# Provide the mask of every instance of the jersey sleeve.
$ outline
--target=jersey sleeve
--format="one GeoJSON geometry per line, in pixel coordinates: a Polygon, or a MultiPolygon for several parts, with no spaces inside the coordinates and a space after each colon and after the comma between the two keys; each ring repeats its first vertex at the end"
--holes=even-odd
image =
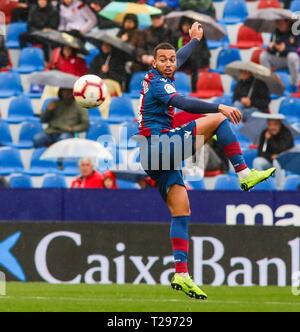
{"type": "Polygon", "coordinates": [[[151,81],[152,92],[154,97],[162,102],[167,105],[168,104],[169,104],[170,99],[176,95],[177,95],[176,88],[169,82],[165,82],[161,80],[156,80],[152,82],[151,81]]]}

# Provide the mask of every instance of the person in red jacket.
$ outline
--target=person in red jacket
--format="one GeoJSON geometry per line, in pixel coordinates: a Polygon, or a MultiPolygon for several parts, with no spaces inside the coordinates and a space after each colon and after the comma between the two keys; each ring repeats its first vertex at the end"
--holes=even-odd
{"type": "Polygon", "coordinates": [[[104,188],[109,189],[118,189],[118,187],[116,181],[116,176],[113,172],[108,170],[103,174],[104,182],[104,188]]]}
{"type": "Polygon", "coordinates": [[[102,175],[102,174],[95,170],[95,168],[91,159],[87,158],[82,158],[79,163],[80,171],[81,175],[74,180],[71,185],[71,188],[79,188],[92,189],[103,188],[104,186],[104,179],[102,175]]]}
{"type": "Polygon", "coordinates": [[[85,60],[77,55],[76,51],[70,47],[65,46],[63,47],[54,49],[52,53],[49,69],[54,69],[77,76],[82,76],[86,74],[88,70],[85,60]]]}

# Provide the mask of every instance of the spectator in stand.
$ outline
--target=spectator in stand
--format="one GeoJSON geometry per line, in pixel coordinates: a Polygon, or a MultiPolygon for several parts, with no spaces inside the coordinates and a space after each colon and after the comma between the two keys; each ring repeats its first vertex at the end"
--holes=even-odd
{"type": "Polygon", "coordinates": [[[246,122],[250,117],[252,113],[258,111],[266,113],[270,112],[269,111],[269,104],[271,100],[269,88],[267,86],[262,80],[257,79],[253,76],[251,72],[247,71],[240,71],[240,78],[234,90],[233,100],[234,106],[241,110],[243,114],[243,121],[246,122]]]}
{"type": "Polygon", "coordinates": [[[12,12],[11,22],[26,22],[28,19],[29,10],[34,6],[37,4],[37,0],[19,0],[17,6],[12,12]]]}
{"type": "Polygon", "coordinates": [[[28,32],[24,33],[20,35],[20,44],[21,48],[26,47],[27,43],[35,43],[42,44],[45,55],[46,62],[49,60],[49,45],[45,42],[43,43],[39,40],[34,37],[30,36],[30,33],[40,30],[51,29],[57,29],[59,22],[59,16],[58,12],[51,4],[51,0],[37,0],[37,5],[32,7],[29,12],[28,21],[28,32]]]}
{"type": "Polygon", "coordinates": [[[100,43],[100,48],[101,52],[92,60],[90,67],[89,73],[100,76],[106,82],[110,92],[112,95],[114,90],[120,91],[124,90],[125,85],[126,81],[126,75],[125,64],[127,60],[126,54],[120,51],[108,44],[104,42],[100,43]],[[119,86],[116,88],[113,86],[119,86]]]}
{"type": "MultiPolygon", "coordinates": [[[[198,73],[200,69],[209,68],[210,64],[210,57],[211,55],[207,45],[205,37],[203,37],[198,46],[193,52],[190,58],[186,62],[180,69],[181,70],[192,76],[192,88],[194,92],[196,89],[196,85],[198,78],[198,73]]],[[[190,19],[183,17],[179,24],[179,33],[176,39],[176,47],[179,49],[186,45],[186,44],[190,42],[191,38],[190,39],[189,31],[194,21],[190,19]]]]}
{"type": "Polygon", "coordinates": [[[88,2],[90,7],[96,15],[97,17],[97,27],[100,29],[112,29],[117,27],[118,26],[115,22],[105,18],[104,17],[99,15],[99,13],[106,5],[110,3],[110,1],[108,0],[89,0],[88,2]]]}
{"type": "Polygon", "coordinates": [[[104,182],[104,188],[109,189],[118,189],[118,187],[116,181],[116,175],[111,171],[107,171],[103,174],[104,182]]]}
{"type": "Polygon", "coordinates": [[[72,89],[60,89],[58,93],[59,100],[49,104],[47,109],[41,116],[41,122],[49,124],[44,132],[34,136],[34,145],[36,148],[50,145],[60,140],[74,137],[75,134],[79,132],[86,132],[89,127],[89,122],[87,110],[80,108],[74,99],[72,89]]]}
{"type": "Polygon", "coordinates": [[[5,46],[5,41],[4,36],[1,36],[0,34],[0,72],[5,71],[9,71],[11,68],[12,67],[8,51],[6,47],[5,46]]]}
{"type": "Polygon", "coordinates": [[[148,4],[157,8],[161,9],[164,14],[166,14],[172,11],[173,10],[175,10],[180,7],[179,0],[148,0],[147,2],[148,4]]]}
{"type": "Polygon", "coordinates": [[[75,179],[71,184],[71,188],[78,188],[93,189],[102,188],[104,187],[103,182],[103,178],[102,174],[95,169],[95,166],[93,160],[89,158],[83,158],[79,160],[80,176],[75,179]]]}
{"type": "Polygon", "coordinates": [[[180,0],[180,6],[181,10],[191,10],[204,14],[208,15],[214,18],[216,17],[216,11],[212,0],[196,0],[198,1],[192,0],[180,0]]]}
{"type": "Polygon", "coordinates": [[[144,70],[147,70],[152,64],[154,59],[153,56],[153,51],[155,47],[159,44],[163,42],[167,42],[173,44],[174,44],[174,38],[171,30],[166,26],[165,21],[165,17],[161,14],[156,15],[151,16],[152,25],[148,28],[144,30],[143,35],[143,46],[141,50],[138,50],[138,56],[139,60],[144,66],[144,70]]]}
{"type": "Polygon", "coordinates": [[[88,70],[86,62],[84,59],[78,56],[76,50],[67,46],[62,47],[54,49],[52,53],[49,69],[54,69],[77,76],[82,76],[86,74],[88,70]]]}
{"type": "Polygon", "coordinates": [[[255,158],[253,162],[253,167],[258,170],[264,170],[273,165],[277,168],[276,177],[277,183],[280,188],[283,184],[285,174],[284,173],[276,159],[279,154],[290,149],[294,146],[294,140],[291,131],[283,124],[281,120],[270,119],[267,124],[267,128],[261,133],[259,146],[258,151],[258,157],[255,158]]]}
{"type": "Polygon", "coordinates": [[[147,189],[154,188],[156,186],[156,182],[149,177],[150,176],[146,176],[144,177],[140,179],[139,178],[138,184],[141,190],[142,189],[147,189]]]}
{"type": "Polygon", "coordinates": [[[97,19],[95,13],[91,10],[89,6],[80,1],[76,0],[61,0],[60,11],[60,21],[59,30],[67,32],[72,33],[77,36],[83,35],[91,31],[97,24],[97,19]]]}
{"type": "Polygon", "coordinates": [[[291,78],[292,88],[292,92],[296,92],[297,90],[299,70],[300,65],[299,58],[297,51],[300,45],[300,37],[295,35],[291,31],[291,21],[287,20],[277,20],[277,28],[271,38],[271,42],[269,45],[267,50],[260,55],[260,63],[264,66],[270,68],[281,69],[288,68],[291,78]]]}

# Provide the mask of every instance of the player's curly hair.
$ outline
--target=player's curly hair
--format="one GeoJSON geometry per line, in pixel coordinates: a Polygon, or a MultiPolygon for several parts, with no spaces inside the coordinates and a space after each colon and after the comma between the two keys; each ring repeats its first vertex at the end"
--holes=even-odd
{"type": "Polygon", "coordinates": [[[158,50],[172,50],[176,51],[175,47],[169,43],[165,42],[163,43],[161,43],[155,47],[155,48],[153,53],[155,59],[156,58],[158,50]]]}

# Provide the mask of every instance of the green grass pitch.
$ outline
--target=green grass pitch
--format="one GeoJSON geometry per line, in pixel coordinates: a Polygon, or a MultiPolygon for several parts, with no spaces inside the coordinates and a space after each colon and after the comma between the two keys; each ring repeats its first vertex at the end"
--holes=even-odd
{"type": "Polygon", "coordinates": [[[214,312],[223,311],[293,311],[300,312],[300,296],[292,295],[290,287],[220,287],[203,287],[210,298],[206,301],[191,299],[182,293],[173,290],[167,286],[127,285],[52,285],[44,283],[9,283],[7,285],[7,296],[0,296],[0,312],[11,311],[71,311],[128,312],[201,312],[210,311],[214,312]]]}

